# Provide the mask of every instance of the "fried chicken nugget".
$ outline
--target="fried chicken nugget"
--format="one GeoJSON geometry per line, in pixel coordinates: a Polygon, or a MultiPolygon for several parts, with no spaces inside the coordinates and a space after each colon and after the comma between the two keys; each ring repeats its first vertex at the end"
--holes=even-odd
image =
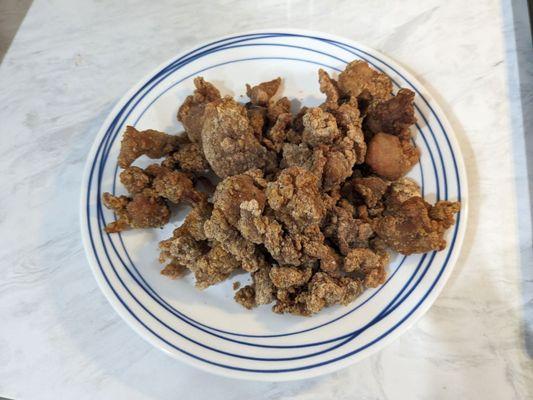
{"type": "Polygon", "coordinates": [[[132,126],[127,126],[122,138],[120,151],[118,158],[118,163],[120,167],[125,168],[129,166],[138,158],[143,155],[147,156],[154,159],[164,157],[173,151],[178,147],[180,140],[180,136],[170,135],[154,130],[139,131],[132,126]]]}
{"type": "Polygon", "coordinates": [[[179,149],[169,155],[161,164],[161,165],[170,169],[179,169],[185,172],[189,172],[195,174],[201,174],[207,172],[209,169],[209,165],[204,156],[201,146],[198,143],[188,142],[180,144],[179,149]]]}
{"type": "Polygon", "coordinates": [[[381,132],[395,135],[407,139],[411,136],[408,128],[416,122],[414,111],[414,101],[415,93],[408,89],[400,89],[396,95],[388,100],[384,101],[377,101],[370,104],[365,120],[365,127],[367,131],[373,134],[381,132]]]}
{"type": "MultiPolygon", "coordinates": [[[[259,252],[255,244],[244,237],[238,229],[238,224],[240,216],[240,206],[242,202],[253,200],[258,204],[264,205],[266,201],[265,196],[261,188],[256,185],[253,173],[249,174],[242,174],[229,177],[222,181],[218,186],[213,197],[214,201],[214,208],[211,217],[204,225],[206,235],[209,239],[218,241],[224,246],[225,250],[233,255],[242,262],[244,269],[248,271],[254,271],[260,268],[265,262],[264,258],[259,252]]],[[[257,175],[255,179],[261,179],[257,175]]]]}
{"type": "Polygon", "coordinates": [[[373,137],[369,143],[365,161],[376,174],[384,178],[391,180],[397,180],[407,173],[419,160],[420,154],[417,148],[412,145],[408,140],[401,140],[396,136],[384,133],[378,133],[373,137]]]}
{"type": "Polygon", "coordinates": [[[170,215],[170,211],[164,200],[155,196],[149,191],[134,194],[133,197],[121,196],[114,196],[107,192],[103,194],[103,202],[106,207],[114,211],[118,216],[117,220],[108,224],[105,228],[106,232],[111,233],[121,232],[128,229],[160,227],[168,223],[170,215]]]}
{"type": "Polygon", "coordinates": [[[336,244],[341,254],[345,256],[349,253],[351,249],[361,247],[369,247],[369,240],[374,234],[372,227],[369,223],[361,219],[356,218],[354,208],[347,200],[341,200],[338,205],[332,208],[328,214],[328,220],[323,230],[325,236],[329,238],[332,242],[336,244]]]}
{"type": "Polygon", "coordinates": [[[250,99],[251,103],[258,106],[268,106],[271,98],[275,95],[279,88],[282,82],[280,77],[273,80],[261,83],[253,87],[246,83],[246,91],[247,95],[250,99]]]}
{"type": "Polygon", "coordinates": [[[320,91],[326,95],[326,100],[321,107],[322,107],[327,111],[331,110],[335,110],[338,106],[339,101],[341,97],[337,81],[331,78],[327,72],[323,69],[319,69],[319,79],[320,91]]]}
{"type": "Polygon", "coordinates": [[[206,194],[195,189],[192,181],[188,175],[180,171],[173,170],[156,164],[151,164],[146,170],[154,177],[152,183],[152,188],[155,194],[164,198],[175,204],[178,204],[184,201],[190,204],[199,203],[206,200],[207,196],[206,194]]]}
{"type": "Polygon", "coordinates": [[[277,295],[277,302],[272,310],[277,313],[291,313],[297,315],[308,316],[318,312],[325,307],[337,304],[348,304],[361,294],[365,286],[360,281],[348,277],[336,278],[329,275],[323,272],[316,272],[303,290],[278,290],[277,295]]]}
{"type": "Polygon", "coordinates": [[[275,287],[270,279],[268,267],[264,267],[252,273],[253,283],[242,288],[237,291],[234,297],[235,301],[237,302],[247,309],[251,309],[260,305],[271,303],[274,299],[274,295],[275,287]]]}
{"type": "Polygon", "coordinates": [[[221,98],[219,90],[212,84],[204,80],[203,77],[196,77],[194,80],[194,84],[196,88],[193,94],[188,96],[180,107],[177,114],[177,119],[182,123],[189,138],[192,142],[201,143],[201,132],[203,127],[205,116],[205,107],[211,102],[219,100],[221,98]]]}
{"type": "Polygon", "coordinates": [[[443,236],[445,232],[454,222],[454,216],[460,209],[460,204],[456,202],[440,201],[434,207],[419,197],[411,197],[390,214],[376,220],[374,224],[374,229],[377,234],[389,247],[398,252],[407,255],[415,253],[422,253],[443,250],[446,246],[446,242],[443,236]]]}
{"type": "Polygon", "coordinates": [[[320,225],[325,215],[326,210],[322,196],[319,191],[318,180],[315,175],[299,167],[290,167],[281,172],[276,181],[269,183],[266,189],[266,195],[269,205],[272,209],[277,220],[280,221],[289,232],[302,232],[304,228],[310,225],[320,225]]]}
{"type": "Polygon", "coordinates": [[[366,287],[376,287],[384,283],[386,276],[386,267],[388,264],[390,259],[388,253],[381,251],[376,251],[369,248],[353,248],[347,255],[344,261],[344,270],[351,273],[354,272],[358,273],[363,276],[363,281],[366,287]]]}
{"type": "Polygon", "coordinates": [[[219,101],[210,103],[205,107],[204,123],[201,136],[203,149],[206,158],[215,173],[222,178],[242,173],[250,169],[257,168],[265,170],[273,169],[277,162],[275,153],[268,151],[256,138],[250,125],[245,108],[230,97],[227,97],[219,101]]]}
{"type": "Polygon", "coordinates": [[[240,268],[241,264],[233,255],[226,251],[220,243],[215,243],[208,252],[202,255],[198,258],[190,265],[190,270],[195,274],[195,286],[200,289],[204,289],[208,287],[216,284],[225,280],[230,276],[232,272],[240,268]]]}
{"type": "Polygon", "coordinates": [[[207,201],[196,204],[186,217],[182,225],[175,229],[171,238],[164,240],[159,243],[160,252],[160,262],[164,263],[170,260],[168,273],[173,273],[175,268],[182,269],[178,266],[183,266],[188,269],[195,263],[197,259],[208,252],[209,248],[206,235],[204,229],[204,223],[210,218],[212,211],[212,207],[207,201]]]}
{"type": "Polygon", "coordinates": [[[356,60],[349,63],[344,70],[339,74],[338,81],[339,88],[344,95],[371,100],[374,99],[386,100],[391,97],[392,87],[392,83],[390,79],[386,74],[378,72],[370,67],[366,61],[356,60]]]}

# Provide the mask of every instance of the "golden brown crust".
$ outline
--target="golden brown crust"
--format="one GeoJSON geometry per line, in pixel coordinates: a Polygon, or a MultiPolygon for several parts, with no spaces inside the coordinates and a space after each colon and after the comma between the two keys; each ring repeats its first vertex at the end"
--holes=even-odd
{"type": "Polygon", "coordinates": [[[416,122],[414,114],[414,101],[415,93],[408,89],[400,89],[396,95],[390,99],[385,101],[377,101],[372,103],[368,109],[365,121],[365,127],[370,133],[374,134],[382,132],[399,136],[405,139],[409,139],[410,134],[408,128],[416,122]]]}
{"type": "Polygon", "coordinates": [[[187,273],[187,269],[185,266],[173,261],[172,261],[166,265],[161,271],[161,274],[171,279],[178,279],[182,277],[187,273]]]}
{"type": "Polygon", "coordinates": [[[260,106],[267,106],[269,103],[271,98],[275,95],[279,88],[281,84],[281,78],[279,77],[273,80],[261,83],[253,87],[246,83],[246,92],[252,104],[260,106]]]}
{"type": "Polygon", "coordinates": [[[392,82],[388,76],[373,69],[365,62],[359,60],[349,62],[344,71],[340,73],[338,80],[338,85],[342,93],[347,96],[360,97],[385,100],[390,98],[392,90],[392,82]]]}
{"type": "Polygon", "coordinates": [[[193,94],[187,97],[184,102],[180,107],[178,111],[177,118],[182,124],[190,140],[196,143],[201,143],[201,133],[205,117],[205,109],[208,104],[221,98],[220,93],[216,87],[210,83],[206,81],[201,77],[194,78],[194,84],[196,88],[193,94]]]}
{"type": "Polygon", "coordinates": [[[149,193],[142,192],[134,194],[132,198],[124,196],[116,197],[108,193],[104,193],[103,198],[103,202],[106,207],[113,210],[117,216],[117,220],[108,224],[105,229],[107,233],[114,233],[129,229],[161,227],[169,221],[170,215],[170,211],[164,200],[149,193]]]}
{"type": "Polygon", "coordinates": [[[209,165],[204,155],[201,146],[197,143],[187,142],[180,145],[178,150],[170,154],[161,164],[161,165],[170,169],[179,169],[183,171],[195,174],[199,174],[206,173],[209,169],[209,165]]]}
{"type": "Polygon", "coordinates": [[[242,173],[252,168],[267,169],[272,168],[275,163],[275,154],[268,151],[256,138],[250,125],[245,108],[231,98],[227,97],[219,101],[210,103],[206,107],[204,116],[205,120],[202,131],[202,141],[203,151],[208,162],[215,173],[222,178],[242,173]]]}
{"type": "Polygon", "coordinates": [[[406,174],[419,160],[419,151],[407,140],[401,140],[396,136],[384,133],[377,133],[370,141],[366,155],[365,161],[375,173],[389,180],[397,180],[406,174]]]}
{"type": "Polygon", "coordinates": [[[296,287],[301,286],[308,282],[311,277],[313,273],[312,267],[308,266],[305,266],[301,268],[297,267],[285,266],[273,266],[270,270],[269,275],[272,282],[275,287],[279,289],[288,289],[292,287],[296,287]]]}
{"type": "Polygon", "coordinates": [[[177,148],[180,140],[179,136],[169,135],[159,131],[151,130],[139,131],[132,126],[127,126],[122,139],[120,151],[118,158],[118,163],[120,167],[125,168],[129,167],[136,159],[143,155],[153,158],[161,158],[168,154],[177,148]]]}
{"type": "Polygon", "coordinates": [[[389,247],[398,252],[407,255],[415,253],[422,253],[442,250],[446,247],[446,242],[443,236],[446,230],[454,223],[454,219],[453,215],[459,211],[461,205],[457,202],[440,202],[433,206],[426,202],[420,197],[412,197],[405,201],[395,210],[390,214],[378,219],[375,223],[375,230],[378,235],[389,247]]]}
{"type": "Polygon", "coordinates": [[[220,243],[217,243],[211,247],[209,251],[198,258],[195,262],[191,263],[189,267],[195,276],[195,284],[197,288],[204,289],[227,279],[235,269],[240,268],[241,264],[232,254],[228,253],[220,243]]]}
{"type": "Polygon", "coordinates": [[[291,104],[289,98],[283,97],[276,101],[269,104],[267,110],[267,117],[270,124],[273,125],[277,121],[278,117],[282,114],[290,113],[291,108],[291,104]]]}
{"type": "Polygon", "coordinates": [[[318,72],[319,78],[320,91],[326,95],[326,102],[321,106],[327,110],[333,110],[337,108],[341,96],[339,91],[338,84],[335,80],[331,78],[327,72],[320,68],[318,72]]]}

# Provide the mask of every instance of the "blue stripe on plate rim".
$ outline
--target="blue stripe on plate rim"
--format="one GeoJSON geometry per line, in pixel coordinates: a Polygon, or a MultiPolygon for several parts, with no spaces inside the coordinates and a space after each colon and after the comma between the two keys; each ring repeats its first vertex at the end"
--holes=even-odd
{"type": "MultiPolygon", "coordinates": [[[[381,60],[366,52],[353,46],[348,45],[337,40],[322,37],[299,34],[287,33],[253,33],[229,37],[222,40],[205,45],[183,56],[164,68],[144,85],[126,104],[113,120],[112,127],[118,126],[120,129],[121,125],[116,123],[135,96],[162,74],[164,74],[170,70],[173,72],[173,68],[179,68],[179,62],[189,55],[201,56],[205,55],[194,54],[201,50],[217,44],[231,41],[224,44],[227,46],[233,44],[232,40],[237,39],[244,41],[268,37],[273,37],[292,36],[308,38],[324,41],[330,44],[346,49],[361,58],[359,52],[365,54],[386,65],[400,75],[403,79],[407,81],[423,100],[436,118],[445,137],[453,158],[454,166],[458,187],[459,201],[461,192],[460,183],[460,179],[454,152],[448,137],[442,123],[429,103],[418,91],[416,87],[409,82],[404,76],[395,69],[381,60]]],[[[461,216],[459,215],[457,219],[457,224],[455,228],[451,245],[446,260],[437,277],[430,288],[416,306],[398,323],[378,338],[369,343],[361,348],[337,358],[313,365],[306,366],[295,369],[279,369],[275,370],[243,369],[247,371],[258,372],[284,372],[312,368],[342,359],[358,352],[378,341],[382,338],[386,336],[404,321],[416,310],[429,294],[435,286],[442,275],[451,255],[451,250],[455,243],[461,216]]],[[[112,290],[117,298],[139,323],[154,335],[164,342],[180,351],[183,351],[161,337],[147,326],[133,313],[111,285],[100,263],[99,265],[100,269],[111,290],[112,290]]],[[[84,221],[89,230],[89,235],[93,249],[94,255],[99,262],[94,245],[89,219],[90,213],[89,205],[92,177],[94,170],[94,161],[90,171],[89,182],[87,189],[87,199],[85,204],[87,205],[85,219],[84,221]]],[[[190,353],[185,352],[190,356],[208,363],[226,368],[239,369],[238,367],[228,366],[207,360],[190,353]]],[[[445,168],[440,148],[437,146],[442,167],[445,168]]],[[[98,146],[94,160],[95,162],[103,142],[102,141],[98,146]]],[[[444,198],[447,198],[447,185],[445,180],[445,194],[444,198]]],[[[113,266],[114,274],[121,280],[113,266]]],[[[105,136],[108,143],[109,129],[105,136]]],[[[156,86],[160,82],[156,82],[149,90],[156,86]]],[[[102,222],[99,217],[98,219],[99,226],[102,222]]],[[[445,169],[443,175],[446,181],[445,169]]],[[[105,247],[105,244],[102,237],[102,242],[105,247]]],[[[209,49],[206,53],[209,54],[209,49]]]]}

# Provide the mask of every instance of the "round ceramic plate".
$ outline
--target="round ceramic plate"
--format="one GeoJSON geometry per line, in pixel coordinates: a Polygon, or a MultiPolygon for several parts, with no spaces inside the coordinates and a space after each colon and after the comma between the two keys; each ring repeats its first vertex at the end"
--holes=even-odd
{"type": "Polygon", "coordinates": [[[177,358],[207,371],[231,377],[272,381],[298,379],[324,374],[349,365],[377,351],[403,332],[428,310],[448,279],[459,253],[465,230],[467,190],[465,172],[460,151],[450,125],[434,100],[419,82],[400,66],[380,53],[355,42],[323,33],[290,30],[286,31],[262,31],[235,35],[211,42],[179,55],[151,73],[125,95],[113,110],[97,135],[88,159],[82,188],[81,223],[84,244],[91,267],[102,290],[115,309],[141,336],[160,349],[177,358]],[[245,83],[257,83],[280,76],[284,78],[283,94],[303,105],[316,106],[324,100],[317,81],[317,69],[322,68],[335,76],[353,59],[362,59],[392,78],[395,88],[406,87],[416,92],[415,107],[418,122],[414,128],[416,143],[422,151],[421,161],[409,175],[421,184],[426,200],[461,200],[462,208],[455,226],[447,232],[448,246],[444,251],[406,257],[397,255],[389,267],[387,281],[379,288],[367,291],[350,305],[331,307],[309,318],[274,314],[269,305],[248,311],[233,301],[232,283],[237,279],[243,285],[248,283],[244,274],[204,291],[196,290],[191,276],[173,281],[161,275],[158,260],[158,242],[168,237],[187,212],[186,208],[177,209],[170,223],[164,229],[136,230],[109,235],[102,228],[114,218],[114,214],[102,206],[101,197],[103,192],[124,193],[117,179],[117,160],[122,132],[127,124],[141,130],[150,128],[176,134],[183,129],[176,119],[177,108],[193,89],[193,77],[200,75],[214,83],[221,91],[245,102],[245,83]]]}

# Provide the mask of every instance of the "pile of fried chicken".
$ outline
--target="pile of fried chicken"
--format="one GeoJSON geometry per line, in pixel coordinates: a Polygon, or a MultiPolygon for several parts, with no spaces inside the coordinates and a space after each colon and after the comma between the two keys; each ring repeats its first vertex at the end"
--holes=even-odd
{"type": "Polygon", "coordinates": [[[374,288],[384,283],[391,250],[407,255],[445,249],[444,233],[452,224],[461,204],[442,200],[433,205],[422,199],[419,186],[405,175],[419,160],[419,150],[412,144],[410,126],[416,122],[413,103],[415,95],[410,89],[401,89],[393,96],[391,79],[361,61],[353,61],[334,79],[323,70],[318,73],[320,89],[327,99],[318,107],[303,107],[293,115],[289,98],[275,98],[281,84],[280,78],[253,86],[245,85],[249,102],[242,104],[227,96],[223,98],[218,89],[200,76],[194,80],[195,90],[178,109],[177,117],[187,134],[171,135],[154,130],[139,131],[130,125],[125,130],[118,159],[121,168],[120,179],[130,196],[103,195],[104,204],[116,213],[116,220],[105,227],[109,233],[138,228],[161,227],[169,221],[172,204],[188,203],[192,207],[183,224],[174,230],[172,237],[159,243],[160,260],[165,266],[161,274],[177,279],[190,271],[194,275],[197,288],[204,289],[227,279],[235,273],[244,271],[251,274],[253,283],[236,291],[235,300],[248,309],[274,302],[273,312],[308,316],[327,306],[350,303],[367,288],[374,288]],[[199,183],[212,173],[221,179],[212,192],[199,190],[199,183]],[[131,164],[141,156],[163,160],[144,169],[131,164]]]}

